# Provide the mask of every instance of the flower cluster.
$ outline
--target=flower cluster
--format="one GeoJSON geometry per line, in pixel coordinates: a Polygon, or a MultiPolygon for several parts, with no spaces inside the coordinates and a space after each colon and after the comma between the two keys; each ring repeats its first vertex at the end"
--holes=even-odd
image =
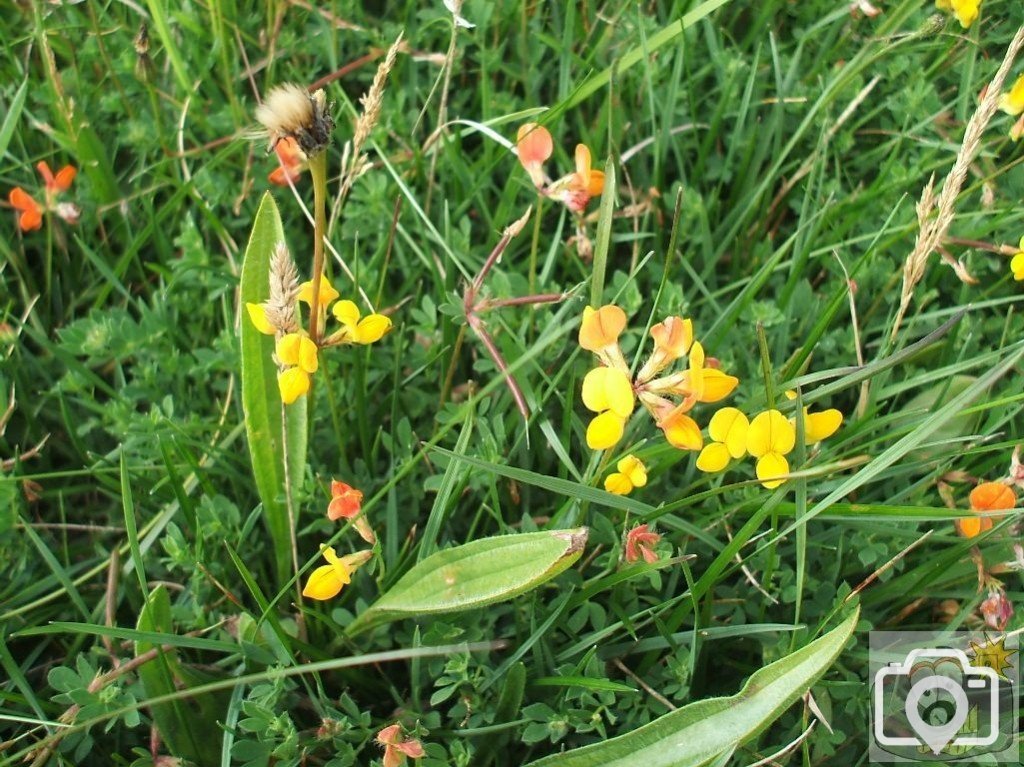
{"type": "Polygon", "coordinates": [[[8,198],[10,203],[18,213],[18,225],[22,231],[31,231],[41,228],[43,214],[49,212],[54,213],[69,224],[77,224],[80,216],[80,210],[73,202],[59,202],[58,197],[69,190],[77,172],[75,166],[67,165],[54,174],[46,161],[40,161],[36,167],[44,181],[44,203],[40,203],[19,186],[12,189],[8,198]]]}
{"type": "Polygon", "coordinates": [[[641,558],[650,565],[659,559],[654,547],[661,539],[661,535],[650,530],[647,523],[633,527],[626,535],[625,542],[625,561],[630,564],[638,562],[641,558]]]}
{"type": "Polygon", "coordinates": [[[962,28],[966,29],[970,27],[979,16],[981,0],[936,0],[935,4],[938,9],[942,11],[952,13],[956,17],[962,28]]]}
{"type": "MultiPolygon", "coordinates": [[[[727,407],[719,410],[712,416],[708,429],[711,442],[704,447],[697,459],[697,468],[708,473],[716,473],[725,470],[733,459],[740,459],[748,454],[756,459],[755,474],[765,488],[772,489],[782,484],[789,471],[788,454],[794,450],[797,442],[796,418],[787,418],[777,409],[764,410],[750,419],[737,408],[727,407]]],[[[806,407],[803,412],[804,444],[813,445],[835,434],[843,420],[843,414],[834,408],[812,414],[806,407]]],[[[791,400],[796,398],[796,392],[786,391],[786,397],[791,400]]]]}
{"type": "Polygon", "coordinates": [[[626,325],[626,315],[619,306],[607,305],[597,309],[586,307],[579,332],[579,346],[597,355],[601,364],[589,372],[583,380],[582,397],[585,406],[596,414],[587,428],[587,444],[593,450],[609,449],[621,440],[625,427],[638,399],[651,415],[669,443],[681,450],[700,450],[704,444],[701,429],[689,414],[696,404],[717,402],[729,395],[738,385],[738,379],[721,371],[716,360],[706,357],[702,345],[693,338],[692,321],[678,317],[670,317],[650,329],[655,348],[634,379],[620,349],[618,340],[626,325]],[[664,374],[667,368],[682,357],[687,357],[687,369],[664,374]]]}
{"type": "MultiPolygon", "coordinates": [[[[371,558],[372,550],[363,550],[340,558],[333,547],[321,545],[321,553],[328,563],[315,569],[310,576],[303,590],[303,596],[318,600],[332,599],[340,593],[344,586],[351,582],[351,573],[371,558]]],[[[363,493],[345,482],[331,480],[331,499],[327,508],[327,518],[332,521],[341,519],[352,520],[352,525],[362,538],[371,545],[376,543],[376,537],[362,509],[363,493]]]]}
{"type": "Polygon", "coordinates": [[[325,279],[321,279],[317,304],[319,316],[318,326],[323,327],[322,320],[328,309],[341,326],[318,342],[302,329],[295,308],[296,301],[307,304],[312,312],[313,303],[313,282],[297,284],[296,270],[286,249],[282,243],[275,251],[270,270],[270,298],[262,303],[247,303],[246,307],[251,321],[259,332],[276,337],[275,360],[279,368],[278,383],[282,401],[290,405],[307,393],[311,386],[311,377],[319,368],[318,354],[321,349],[344,344],[369,345],[381,339],[393,326],[388,316],[374,313],[363,318],[356,304],[350,300],[337,300],[341,294],[325,279]]]}
{"type": "Polygon", "coordinates": [[[603,192],[605,178],[603,172],[592,168],[592,157],[590,149],[585,144],[577,144],[574,155],[575,163],[574,171],[552,182],[548,178],[544,171],[544,165],[553,152],[553,141],[549,130],[535,123],[527,123],[520,127],[517,134],[517,153],[521,164],[528,173],[534,185],[542,195],[561,202],[575,214],[582,215],[591,198],[599,196],[603,192]]]}

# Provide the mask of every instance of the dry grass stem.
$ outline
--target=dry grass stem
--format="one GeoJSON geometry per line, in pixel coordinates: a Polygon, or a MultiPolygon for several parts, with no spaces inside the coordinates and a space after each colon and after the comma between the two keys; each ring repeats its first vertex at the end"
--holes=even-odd
{"type": "Polygon", "coordinates": [[[969,169],[978,153],[984,132],[997,110],[1004,83],[1016,58],[1024,44],[1024,26],[1022,26],[1011,41],[1001,64],[986,90],[984,97],[967,125],[963,141],[955,162],[944,182],[939,196],[934,198],[934,175],[929,181],[916,208],[919,225],[919,231],[914,248],[904,263],[900,305],[892,328],[890,340],[894,340],[899,330],[913,296],[914,290],[925,274],[929,257],[939,249],[955,217],[955,202],[961,191],[969,169]],[[930,215],[937,209],[936,216],[930,215]]]}

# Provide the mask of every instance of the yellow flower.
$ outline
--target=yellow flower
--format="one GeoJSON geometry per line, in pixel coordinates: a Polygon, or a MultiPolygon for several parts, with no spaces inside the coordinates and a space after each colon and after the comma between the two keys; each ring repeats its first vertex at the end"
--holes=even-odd
{"type": "Polygon", "coordinates": [[[970,27],[977,18],[979,14],[981,0],[936,0],[936,7],[940,10],[953,13],[957,18],[962,28],[966,29],[970,27]]]}
{"type": "Polygon", "coordinates": [[[703,439],[700,428],[694,420],[686,414],[688,408],[685,403],[673,409],[656,424],[662,429],[666,439],[672,446],[682,450],[700,450],[703,445],[703,439]]]}
{"type": "Polygon", "coordinates": [[[259,332],[268,335],[274,335],[276,330],[267,318],[265,308],[262,304],[247,302],[246,307],[251,321],[259,332]]]}
{"type": "Polygon", "coordinates": [[[1024,238],[1022,238],[1018,247],[1020,251],[1012,257],[1010,265],[1014,280],[1019,281],[1024,281],[1024,238]]]}
{"type": "Polygon", "coordinates": [[[710,473],[720,472],[726,468],[730,460],[742,458],[747,452],[746,440],[749,422],[746,416],[737,408],[727,407],[719,410],[713,415],[708,427],[709,435],[713,441],[704,447],[697,460],[696,465],[699,470],[710,473]]]}
{"type": "Polygon", "coordinates": [[[1013,116],[1020,115],[1024,110],[1024,75],[1021,75],[1014,83],[1009,92],[1002,94],[999,103],[999,108],[1007,114],[1013,116]]]}
{"type": "Polygon", "coordinates": [[[380,340],[392,327],[392,322],[388,316],[374,313],[362,319],[360,311],[355,303],[349,300],[343,300],[336,303],[332,309],[333,316],[343,325],[343,329],[335,333],[327,340],[328,345],[340,343],[364,344],[371,344],[380,340]]]}
{"type": "Polygon", "coordinates": [[[688,353],[693,343],[693,329],[692,320],[675,316],[671,316],[650,328],[650,334],[654,341],[655,348],[636,378],[641,381],[646,381],[652,378],[673,362],[688,353]]]}
{"type": "Polygon", "coordinates": [[[627,374],[617,368],[599,367],[590,371],[584,378],[582,390],[582,397],[585,407],[598,414],[589,424],[587,432],[587,442],[590,449],[598,450],[610,448],[622,438],[626,421],[633,411],[635,404],[635,398],[630,380],[627,374]]]}
{"type": "Polygon", "coordinates": [[[764,487],[770,489],[777,487],[785,481],[784,476],[789,473],[789,464],[785,456],[795,448],[796,433],[793,424],[778,410],[772,409],[760,413],[750,422],[746,437],[746,450],[757,459],[756,474],[764,487]]]}
{"type": "Polygon", "coordinates": [[[334,547],[322,547],[322,554],[329,564],[316,568],[310,575],[302,592],[303,596],[318,600],[327,600],[337,596],[345,585],[351,583],[351,573],[367,561],[372,555],[372,551],[366,550],[342,557],[337,556],[334,547]]]}
{"type": "Polygon", "coordinates": [[[282,400],[286,404],[291,404],[310,390],[310,375],[318,370],[318,349],[315,343],[305,335],[298,333],[289,333],[280,338],[276,345],[277,361],[285,368],[278,374],[278,382],[282,400]]]}
{"type": "MultiPolygon", "coordinates": [[[[330,283],[326,278],[321,278],[319,288],[319,296],[318,307],[323,310],[339,297],[339,293],[330,283]]],[[[299,285],[298,300],[312,307],[313,287],[313,281],[307,281],[299,285]]]]}
{"type": "Polygon", "coordinates": [[[604,483],[605,488],[608,492],[619,495],[628,495],[633,489],[645,486],[647,482],[647,474],[646,467],[635,455],[629,454],[617,463],[618,471],[609,474],[604,483]]]}
{"type": "MultiPolygon", "coordinates": [[[[805,444],[813,445],[833,435],[843,422],[843,414],[837,409],[830,409],[816,413],[811,413],[805,407],[803,415],[805,444]]],[[[790,401],[796,399],[796,391],[788,390],[785,394],[790,401]]],[[[795,426],[795,417],[789,421],[795,426]]]]}
{"type": "Polygon", "coordinates": [[[626,314],[620,307],[610,304],[597,309],[587,306],[584,310],[583,317],[579,331],[579,345],[585,350],[600,354],[610,347],[618,346],[618,339],[626,325],[626,314]]]}

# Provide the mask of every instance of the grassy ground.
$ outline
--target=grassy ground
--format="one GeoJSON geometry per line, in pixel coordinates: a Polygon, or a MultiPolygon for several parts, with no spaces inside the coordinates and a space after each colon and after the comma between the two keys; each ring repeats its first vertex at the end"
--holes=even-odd
{"type": "MultiPolygon", "coordinates": [[[[191,756],[201,764],[368,764],[382,756],[373,736],[396,720],[427,746],[422,764],[512,765],[628,732],[696,699],[735,693],[752,672],[811,641],[861,604],[857,639],[813,691],[825,719],[782,763],[865,764],[867,629],[978,626],[991,583],[979,584],[979,560],[1014,605],[1023,597],[1019,573],[997,565],[1014,559],[1012,512],[979,539],[958,537],[953,525],[977,480],[1001,480],[1022,434],[1020,287],[996,246],[1015,244],[1024,231],[1022,148],[1006,137],[1013,119],[998,113],[982,136],[942,246],[978,280],[968,285],[933,254],[894,334],[905,263],[920,228],[914,207],[931,175],[942,181],[954,164],[966,127],[1021,21],[1016,0],[984,0],[981,19],[966,31],[922,0],[876,2],[884,12],[871,19],[839,2],[698,2],[464,3],[467,30],[439,3],[149,3],[9,4],[0,9],[0,186],[42,195],[36,162],[80,168],[66,196],[82,209],[77,226],[49,213],[38,231],[20,232],[13,210],[0,211],[1,400],[12,409],[0,438],[0,550],[7,574],[0,586],[0,758],[39,764],[169,764],[157,756],[191,756]],[[338,126],[327,160],[334,195],[342,147],[383,53],[401,31],[405,38],[367,149],[372,166],[331,221],[329,271],[345,297],[357,297],[340,261],[395,329],[378,344],[324,351],[310,408],[308,466],[296,485],[298,563],[309,572],[321,541],[357,549],[357,540],[324,517],[331,477],[359,487],[380,542],[375,558],[333,602],[300,602],[276,564],[291,543],[267,532],[249,456],[240,397],[240,268],[250,229],[275,160],[251,134],[258,94],[281,82],[324,83],[338,126]],[[644,413],[631,419],[624,441],[607,454],[588,450],[580,383],[594,361],[575,341],[584,305],[615,301],[631,319],[622,344],[631,363],[647,327],[671,314],[691,317],[704,349],[742,382],[727,402],[753,415],[797,385],[810,411],[839,408],[845,423],[822,447],[789,455],[798,475],[774,491],[758,484],[749,459],[713,476],[695,469],[695,453],[673,449],[644,413]],[[343,629],[425,553],[492,535],[580,525],[591,528],[581,560],[558,578],[509,602],[431,619],[403,620],[351,639],[343,629]],[[551,168],[569,170],[577,141],[615,169],[615,189],[589,205],[586,233],[596,257],[583,259],[572,214],[538,195],[507,145],[521,123],[540,119],[555,138],[551,168]],[[537,293],[566,293],[560,303],[493,309],[483,317],[525,396],[527,422],[464,314],[462,292],[502,234],[531,205],[532,217],[485,281],[484,295],[497,300],[537,293]],[[642,520],[662,534],[658,566],[621,568],[622,534],[642,520]],[[594,491],[626,451],[643,458],[651,480],[627,498],[594,491]],[[203,711],[192,746],[152,723],[185,721],[181,707],[203,711]],[[415,656],[415,647],[498,641],[490,650],[415,656]],[[174,643],[173,656],[132,668],[154,641],[174,643]],[[194,699],[174,694],[205,683],[216,689],[194,699]],[[391,651],[399,660],[369,663],[362,655],[391,651]],[[162,688],[171,702],[148,705],[162,688]]],[[[734,764],[750,764],[794,741],[812,717],[798,705],[736,751],[734,764]]],[[[273,188],[302,278],[309,276],[313,234],[290,190],[273,188]]],[[[313,204],[308,175],[296,183],[300,199],[313,204]]],[[[705,426],[714,406],[694,411],[705,426]]]]}

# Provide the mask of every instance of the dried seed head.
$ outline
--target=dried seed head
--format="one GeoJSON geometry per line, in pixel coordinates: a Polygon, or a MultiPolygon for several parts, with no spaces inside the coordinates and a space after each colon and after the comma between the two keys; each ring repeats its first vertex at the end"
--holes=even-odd
{"type": "Polygon", "coordinates": [[[304,87],[294,84],[285,84],[273,88],[256,111],[256,118],[266,129],[273,144],[285,137],[294,138],[305,155],[312,157],[327,148],[334,125],[324,91],[320,89],[310,96],[304,87]]]}
{"type": "Polygon", "coordinates": [[[402,34],[399,35],[389,49],[383,62],[379,65],[370,89],[359,100],[364,110],[357,120],[354,131],[353,143],[357,155],[379,119],[383,102],[383,95],[388,75],[394,66],[402,41],[402,34]]]}
{"type": "Polygon", "coordinates": [[[281,334],[297,332],[299,328],[296,313],[296,304],[299,287],[299,283],[297,270],[284,242],[277,244],[271,260],[269,281],[270,285],[270,296],[264,306],[268,322],[281,334]]]}

